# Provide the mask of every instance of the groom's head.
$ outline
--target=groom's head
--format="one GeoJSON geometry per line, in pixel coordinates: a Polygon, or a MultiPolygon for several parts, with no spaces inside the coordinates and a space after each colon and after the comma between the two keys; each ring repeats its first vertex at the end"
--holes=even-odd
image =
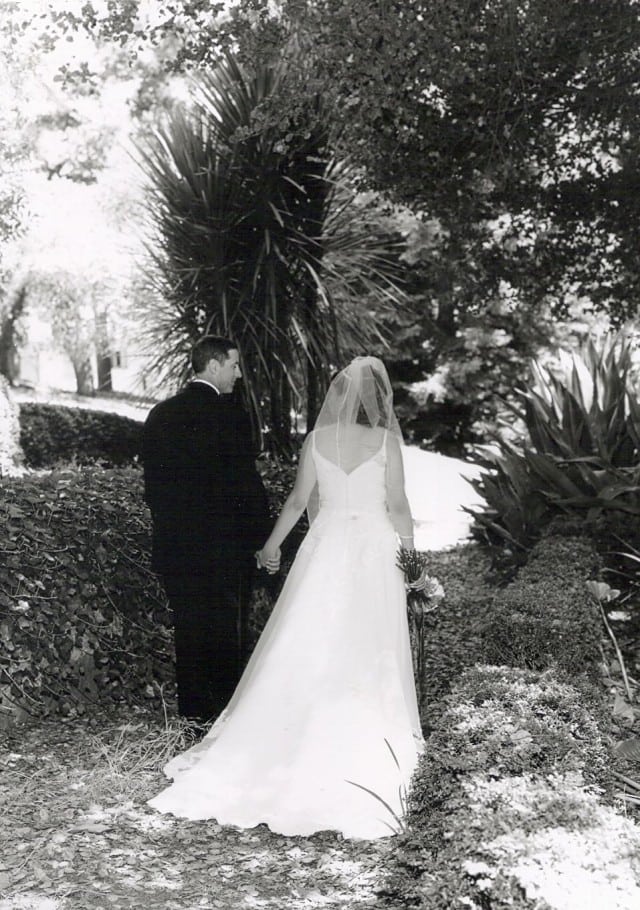
{"type": "Polygon", "coordinates": [[[192,368],[197,377],[211,383],[223,394],[232,393],[236,381],[242,376],[239,362],[239,352],[234,342],[229,339],[220,336],[206,335],[197,341],[192,348],[191,357],[192,368]]]}

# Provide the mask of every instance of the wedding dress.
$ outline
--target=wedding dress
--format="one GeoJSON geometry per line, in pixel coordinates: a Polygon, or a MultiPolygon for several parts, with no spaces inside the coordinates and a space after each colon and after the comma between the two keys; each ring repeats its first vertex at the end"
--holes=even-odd
{"type": "Polygon", "coordinates": [[[331,828],[347,837],[371,839],[393,834],[403,810],[403,798],[423,746],[412,666],[403,577],[396,566],[397,538],[386,507],[385,470],[388,431],[368,430],[369,455],[347,469],[331,458],[323,430],[313,431],[308,451],[317,482],[319,509],[291,567],[279,599],[231,701],[202,742],[171,760],[164,770],[173,783],[149,802],[153,808],[191,819],[215,818],[219,823],[249,828],[264,822],[274,831],[287,835],[306,835],[331,828]]]}

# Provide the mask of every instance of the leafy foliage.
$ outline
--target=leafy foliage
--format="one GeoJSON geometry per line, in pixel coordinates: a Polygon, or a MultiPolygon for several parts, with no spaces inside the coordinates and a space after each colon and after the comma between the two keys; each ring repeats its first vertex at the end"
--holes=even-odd
{"type": "Polygon", "coordinates": [[[480,460],[488,470],[488,474],[473,483],[486,500],[487,508],[474,514],[478,532],[483,531],[490,540],[501,540],[517,547],[528,547],[556,515],[578,515],[591,522],[619,513],[629,516],[640,516],[640,410],[638,406],[631,345],[624,335],[605,339],[599,347],[590,339],[580,351],[571,356],[564,371],[557,373],[534,362],[531,382],[522,394],[525,402],[523,417],[531,443],[520,448],[502,439],[482,451],[480,460]]]}
{"type": "Polygon", "coordinates": [[[141,474],[135,469],[104,470],[87,468],[21,478],[3,484],[0,502],[3,559],[0,568],[0,710],[5,717],[88,710],[88,704],[112,704],[128,700],[140,702],[159,697],[159,685],[168,685],[171,677],[169,615],[163,595],[149,566],[150,524],[142,499],[141,474]]]}
{"type": "MultiPolygon", "coordinates": [[[[0,572],[0,722],[32,715],[82,713],[99,704],[105,707],[121,704],[157,704],[162,698],[172,702],[173,685],[171,616],[157,576],[150,569],[151,519],[142,497],[142,475],[138,468],[59,467],[50,473],[29,474],[4,482],[0,489],[0,550],[3,556],[0,572]]],[[[276,513],[289,491],[293,468],[274,459],[263,459],[260,464],[269,493],[272,512],[276,513]]],[[[251,607],[251,625],[257,637],[271,610],[282,580],[260,578],[251,607]]],[[[78,458],[105,455],[104,447],[79,451],[78,458]]],[[[106,454],[113,463],[126,454],[122,447],[106,454]]],[[[127,422],[106,421],[111,430],[128,426],[127,422]]],[[[39,450],[48,457],[60,457],[61,450],[39,450]]],[[[294,555],[290,547],[283,560],[289,563],[294,555]]],[[[139,432],[139,425],[130,420],[130,430],[139,432]]],[[[82,433],[83,419],[73,429],[82,433]]]]}
{"type": "Polygon", "coordinates": [[[92,365],[93,354],[103,355],[109,347],[106,335],[107,317],[106,286],[103,280],[77,275],[65,270],[36,271],[24,277],[25,291],[29,304],[47,316],[50,320],[53,338],[59,349],[67,355],[74,369],[78,394],[91,395],[94,390],[94,381],[92,365]]]}
{"type": "Polygon", "coordinates": [[[205,331],[234,337],[240,349],[250,410],[259,429],[269,429],[276,448],[291,449],[291,408],[300,408],[302,390],[306,390],[305,408],[314,416],[329,363],[339,362],[343,344],[350,350],[380,336],[368,310],[353,303],[371,294],[390,302],[400,295],[384,271],[391,269],[375,239],[352,218],[345,166],[333,161],[328,153],[323,107],[318,101],[283,130],[256,126],[253,119],[262,104],[277,95],[285,72],[283,65],[241,68],[231,55],[212,72],[198,77],[192,109],[177,109],[147,139],[140,151],[143,168],[149,180],[148,210],[153,239],[148,246],[159,297],[147,317],[154,333],[157,365],[184,373],[185,349],[205,331]],[[335,306],[338,295],[352,305],[335,306]]]}
{"type": "Polygon", "coordinates": [[[571,462],[581,457],[593,456],[602,463],[612,467],[628,468],[635,466],[640,448],[640,408],[634,383],[635,366],[631,339],[623,334],[609,336],[599,345],[589,338],[579,353],[570,356],[563,372],[559,376],[533,362],[533,382],[525,396],[527,424],[533,445],[538,453],[548,453],[571,462]]]}
{"type": "MultiPolygon", "coordinates": [[[[576,688],[568,679],[551,671],[541,674],[527,670],[485,666],[466,671],[446,698],[427,743],[410,791],[409,834],[400,837],[385,891],[387,897],[409,906],[439,910],[459,905],[528,908],[537,905],[535,882],[530,880],[526,870],[543,868],[547,881],[559,874],[572,874],[572,886],[577,887],[592,868],[601,868],[603,847],[617,830],[613,851],[622,859],[631,855],[638,838],[637,829],[607,806],[612,790],[606,742],[607,723],[594,690],[576,688]],[[583,844],[594,838],[598,856],[585,858],[583,844]],[[555,830],[560,833],[548,855],[550,831],[555,830]]],[[[627,885],[614,879],[611,890],[627,885]]]]}
{"type": "Polygon", "coordinates": [[[24,451],[27,466],[34,468],[47,468],[62,464],[84,465],[98,462],[105,467],[132,465],[139,458],[141,443],[141,424],[133,419],[112,413],[27,402],[20,405],[20,441],[24,451]]]}
{"type": "Polygon", "coordinates": [[[484,658],[487,662],[543,671],[550,667],[559,667],[574,677],[586,673],[592,677],[597,673],[600,655],[600,620],[598,611],[588,592],[586,583],[601,567],[589,540],[554,535],[545,537],[537,543],[529,555],[527,563],[512,582],[494,596],[484,634],[484,658]]]}

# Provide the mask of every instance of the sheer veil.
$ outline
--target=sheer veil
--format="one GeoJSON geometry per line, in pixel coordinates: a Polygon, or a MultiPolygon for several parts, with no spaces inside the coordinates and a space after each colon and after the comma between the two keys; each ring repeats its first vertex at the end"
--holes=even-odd
{"type": "MultiPolygon", "coordinates": [[[[377,453],[385,442],[388,433],[392,435],[402,444],[402,434],[393,407],[393,392],[386,368],[380,358],[369,356],[358,356],[335,376],[328,390],[313,429],[315,446],[322,456],[336,464],[347,474],[377,453]]],[[[310,497],[307,509],[310,522],[314,519],[318,510],[318,491],[316,485],[310,497]]]]}

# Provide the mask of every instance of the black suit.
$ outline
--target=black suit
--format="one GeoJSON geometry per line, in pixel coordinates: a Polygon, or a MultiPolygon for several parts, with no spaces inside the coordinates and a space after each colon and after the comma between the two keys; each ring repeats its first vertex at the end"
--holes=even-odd
{"type": "Polygon", "coordinates": [[[246,655],[248,604],[254,551],[263,544],[271,528],[266,494],[256,467],[247,416],[230,395],[220,395],[205,382],[193,382],[178,394],[154,407],[145,422],[143,437],[145,496],[153,517],[153,568],[161,574],[174,616],[179,713],[205,722],[220,713],[237,684],[246,655]]]}

